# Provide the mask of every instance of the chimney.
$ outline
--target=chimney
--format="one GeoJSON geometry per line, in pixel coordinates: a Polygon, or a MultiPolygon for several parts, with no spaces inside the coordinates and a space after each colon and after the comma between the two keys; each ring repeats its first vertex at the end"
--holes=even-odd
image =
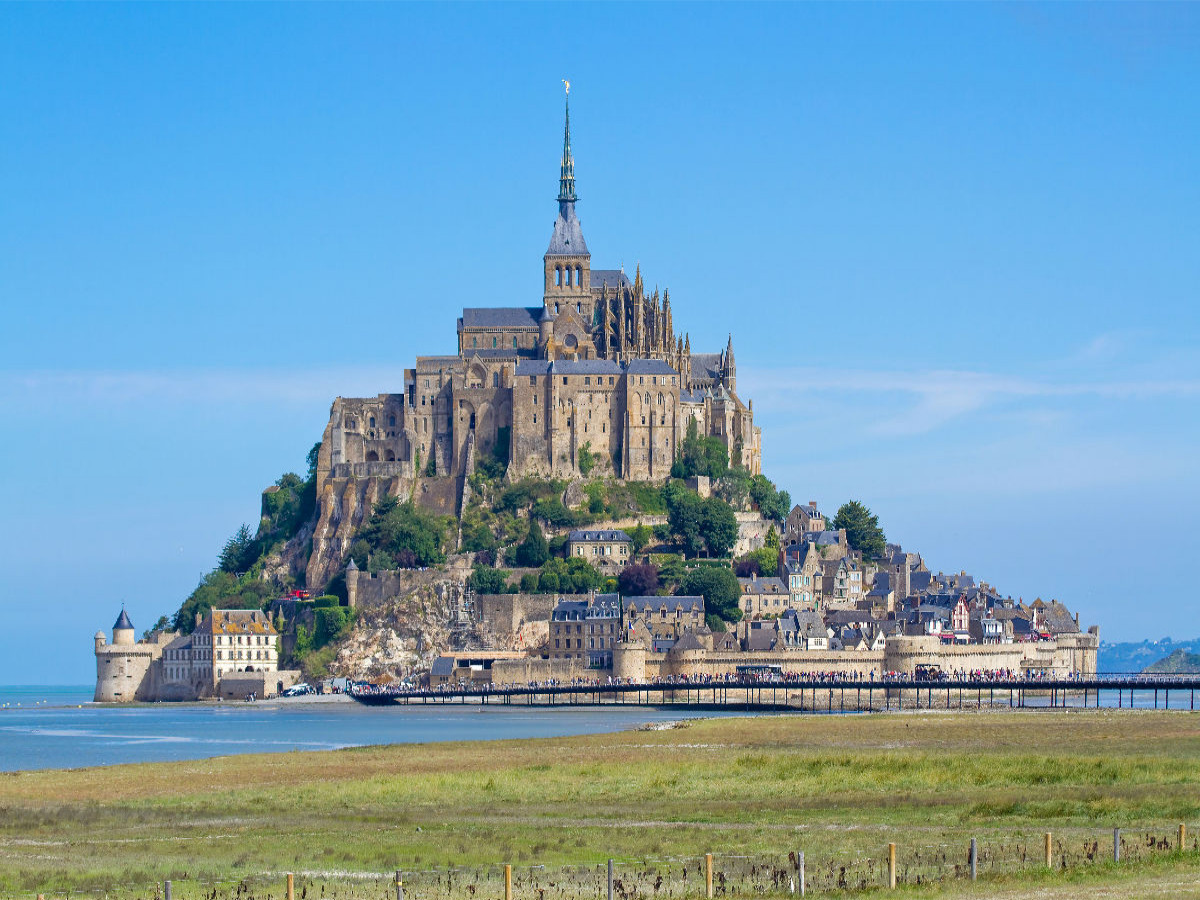
{"type": "Polygon", "coordinates": [[[817,505],[816,501],[809,501],[809,505],[811,509],[816,509],[817,505]]]}

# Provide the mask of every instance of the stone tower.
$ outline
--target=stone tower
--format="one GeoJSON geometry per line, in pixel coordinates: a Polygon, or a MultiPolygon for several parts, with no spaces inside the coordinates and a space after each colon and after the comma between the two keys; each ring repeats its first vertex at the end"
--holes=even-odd
{"type": "Polygon", "coordinates": [[[570,139],[569,106],[569,82],[567,82],[568,99],[566,105],[563,150],[560,169],[559,210],[548,249],[544,257],[544,307],[558,314],[567,305],[573,306],[587,324],[593,321],[593,299],[590,289],[591,280],[590,265],[591,258],[575,210],[575,204],[577,199],[570,139]]]}

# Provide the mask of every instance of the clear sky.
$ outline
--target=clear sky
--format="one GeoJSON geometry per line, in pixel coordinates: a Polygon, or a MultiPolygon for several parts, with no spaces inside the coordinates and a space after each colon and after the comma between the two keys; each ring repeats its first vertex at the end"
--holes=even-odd
{"type": "Polygon", "coordinates": [[[556,203],[563,78],[570,78],[579,212],[596,267],[640,266],[650,284],[670,288],[676,322],[698,350],[718,350],[733,330],[740,388],[764,430],[764,468],[799,501],[817,500],[828,513],[853,496],[879,513],[889,539],[922,552],[933,570],[966,570],[1019,597],[1059,597],[1112,640],[1200,634],[1189,575],[1200,536],[1200,312],[1200,5],[1138,4],[659,5],[101,4],[0,5],[0,462],[3,631],[0,682],[85,682],[94,677],[90,635],[110,627],[124,601],[139,630],[178,606],[240,522],[256,522],[260,491],[286,469],[301,471],[335,396],[397,391],[416,353],[452,352],[462,305],[536,305],[556,203]]]}

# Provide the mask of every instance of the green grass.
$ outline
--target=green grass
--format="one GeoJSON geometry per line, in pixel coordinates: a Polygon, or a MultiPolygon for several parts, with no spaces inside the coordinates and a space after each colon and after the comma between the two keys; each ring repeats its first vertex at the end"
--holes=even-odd
{"type": "MultiPolygon", "coordinates": [[[[557,739],[399,746],[6,775],[0,778],[0,893],[85,889],[122,892],[169,877],[181,883],[176,896],[199,890],[197,880],[257,879],[289,871],[320,873],[325,896],[379,896],[384,884],[352,881],[345,873],[458,869],[462,877],[442,895],[469,896],[468,882],[485,894],[497,884],[492,866],[511,861],[524,875],[527,895],[563,866],[594,866],[614,856],[634,891],[634,873],[671,872],[660,891],[653,891],[653,874],[637,875],[638,891],[664,899],[692,892],[696,861],[711,851],[731,883],[747,883],[785,867],[788,852],[804,849],[814,877],[827,887],[878,882],[879,862],[889,840],[897,843],[910,881],[935,877],[963,864],[971,836],[991,855],[982,870],[994,888],[1040,878],[1100,878],[1111,851],[1111,828],[1120,824],[1130,843],[1120,877],[1158,877],[1172,866],[1200,875],[1194,854],[1173,855],[1150,843],[1174,837],[1177,822],[1189,823],[1189,846],[1200,825],[1200,720],[1183,712],[1039,712],[857,716],[787,716],[699,721],[681,729],[557,739]],[[1044,831],[1052,832],[1068,873],[1038,874],[1044,831]]],[[[435,900],[432,875],[413,875],[411,900],[435,900]]],[[[936,890],[972,890],[957,882],[936,890]]]]}

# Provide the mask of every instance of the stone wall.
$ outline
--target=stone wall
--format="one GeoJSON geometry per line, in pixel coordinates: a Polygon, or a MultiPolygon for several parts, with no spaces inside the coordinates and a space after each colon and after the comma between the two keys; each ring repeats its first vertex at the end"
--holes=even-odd
{"type": "Polygon", "coordinates": [[[554,605],[563,600],[586,600],[588,595],[518,594],[479,594],[475,596],[477,612],[483,625],[498,636],[506,638],[517,633],[524,624],[534,621],[549,621],[554,605]]]}
{"type": "Polygon", "coordinates": [[[496,660],[492,665],[492,683],[497,685],[514,684],[523,685],[534,681],[544,682],[554,679],[567,682],[580,677],[596,677],[597,671],[584,669],[576,660],[550,660],[536,657],[532,658],[505,660],[496,660]]]}
{"type": "Polygon", "coordinates": [[[301,680],[301,673],[296,670],[279,670],[274,672],[262,672],[227,674],[220,679],[216,695],[223,700],[244,700],[252,692],[258,700],[276,696],[301,680]]]}

